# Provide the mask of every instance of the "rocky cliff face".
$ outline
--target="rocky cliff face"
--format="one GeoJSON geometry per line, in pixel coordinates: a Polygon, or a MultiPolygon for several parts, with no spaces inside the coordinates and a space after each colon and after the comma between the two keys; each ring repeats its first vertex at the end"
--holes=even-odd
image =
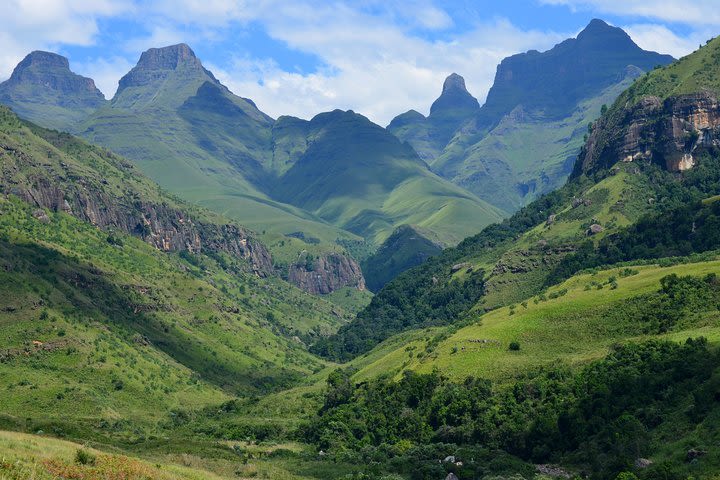
{"type": "Polygon", "coordinates": [[[365,290],[365,281],[360,267],[355,260],[341,254],[331,253],[320,256],[312,262],[312,268],[305,264],[290,265],[288,276],[289,281],[307,292],[315,294],[327,294],[346,286],[354,287],[360,290],[365,290]]]}
{"type": "MultiPolygon", "coordinates": [[[[173,200],[145,192],[152,184],[143,179],[130,163],[81,143],[68,135],[57,137],[59,143],[72,142],[78,158],[91,158],[90,165],[98,165],[98,171],[64,154],[27,132],[24,138],[32,140],[32,147],[26,147],[12,136],[0,131],[0,192],[15,195],[38,207],[64,212],[104,229],[116,229],[136,236],[164,251],[186,251],[197,253],[204,250],[222,252],[248,261],[254,272],[261,276],[270,275],[273,270],[271,257],[264,246],[252,238],[247,230],[232,224],[213,223],[200,215],[190,213],[173,200]]],[[[45,215],[39,210],[38,219],[45,215]]]]}
{"type": "Polygon", "coordinates": [[[696,164],[698,152],[712,146],[720,146],[720,106],[716,94],[709,92],[696,93],[669,97],[664,101],[654,96],[643,97],[637,104],[617,110],[598,121],[580,155],[575,174],[591,172],[612,167],[616,162],[651,161],[660,165],[670,171],[683,171],[691,168],[696,164]]]}

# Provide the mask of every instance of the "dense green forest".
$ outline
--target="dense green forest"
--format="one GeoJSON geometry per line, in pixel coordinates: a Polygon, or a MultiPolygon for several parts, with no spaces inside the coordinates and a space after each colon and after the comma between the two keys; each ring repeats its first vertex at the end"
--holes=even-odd
{"type": "MultiPolygon", "coordinates": [[[[449,381],[439,373],[419,374],[408,372],[398,381],[384,377],[354,385],[347,371],[338,370],[329,377],[324,405],[308,429],[307,436],[320,448],[345,461],[376,465],[376,471],[409,474],[412,479],[436,479],[454,471],[461,479],[513,473],[532,475],[534,469],[518,460],[536,463],[558,462],[577,466],[576,474],[593,478],[613,478],[625,471],[633,470],[637,460],[657,453],[664,441],[672,442],[673,430],[696,431],[696,452],[703,452],[704,443],[716,440],[720,373],[718,353],[701,338],[680,344],[665,342],[619,345],[604,359],[592,363],[576,373],[561,367],[531,373],[510,385],[494,385],[490,381],[469,377],[462,384],[449,381]],[[441,461],[451,455],[452,461],[441,461]]],[[[656,463],[642,471],[642,478],[684,479],[693,472],[693,463],[656,463]]],[[[673,296],[681,284],[693,283],[694,279],[672,279],[659,295],[673,296]]],[[[710,286],[717,306],[719,282],[714,277],[700,281],[710,286]]],[[[720,458],[705,458],[703,473],[719,466],[720,458]]]]}

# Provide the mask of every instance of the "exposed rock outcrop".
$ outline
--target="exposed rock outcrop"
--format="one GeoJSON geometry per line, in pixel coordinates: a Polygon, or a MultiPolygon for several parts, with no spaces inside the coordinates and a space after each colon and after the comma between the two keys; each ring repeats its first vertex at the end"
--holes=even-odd
{"type": "MultiPolygon", "coordinates": [[[[210,215],[204,217],[185,209],[169,197],[145,194],[143,190],[151,187],[130,164],[119,158],[86,145],[66,135],[59,142],[76,142],[79,157],[98,155],[94,160],[99,166],[101,159],[109,163],[97,168],[104,169],[107,176],[113,168],[115,176],[123,175],[127,180],[110,182],[97,171],[91,170],[81,163],[70,165],[58,159],[59,151],[50,149],[47,159],[37,158],[18,145],[0,135],[0,192],[16,195],[34,206],[68,214],[104,229],[115,229],[139,237],[159,249],[166,251],[186,251],[197,253],[204,250],[222,252],[248,261],[253,271],[263,277],[273,272],[272,260],[266,248],[252,237],[248,231],[234,224],[214,223],[210,215]]],[[[47,224],[49,217],[41,210],[36,210],[32,216],[47,224]]]]}
{"type": "Polygon", "coordinates": [[[310,270],[306,264],[295,264],[290,266],[288,276],[289,281],[307,292],[315,294],[327,294],[346,286],[354,287],[360,290],[365,290],[365,283],[361,268],[352,258],[336,253],[330,253],[321,256],[313,261],[310,270]]]}
{"type": "Polygon", "coordinates": [[[222,252],[248,260],[257,275],[266,276],[272,272],[272,261],[270,255],[263,245],[254,240],[245,229],[233,224],[213,224],[194,220],[192,216],[182,211],[163,204],[156,204],[140,200],[134,202],[116,198],[104,191],[84,182],[77,188],[70,186],[61,187],[46,178],[33,177],[26,184],[16,185],[9,190],[31,204],[55,211],[63,211],[101,228],[113,228],[139,237],[162,251],[187,251],[198,254],[203,250],[222,252]]]}
{"type": "Polygon", "coordinates": [[[600,120],[595,127],[580,155],[575,174],[590,172],[612,167],[616,162],[652,161],[671,171],[681,172],[690,169],[697,163],[697,154],[704,148],[720,146],[720,104],[715,94],[705,91],[697,93],[670,97],[664,101],[654,96],[646,96],[637,103],[600,120]]]}

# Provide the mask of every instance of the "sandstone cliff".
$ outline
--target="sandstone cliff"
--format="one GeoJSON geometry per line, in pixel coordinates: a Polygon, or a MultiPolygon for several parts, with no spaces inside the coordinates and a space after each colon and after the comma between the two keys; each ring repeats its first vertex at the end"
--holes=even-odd
{"type": "Polygon", "coordinates": [[[335,253],[330,253],[317,257],[311,264],[301,263],[290,265],[288,273],[288,280],[300,288],[310,293],[317,294],[327,294],[346,286],[353,287],[361,290],[365,290],[365,281],[360,267],[355,260],[347,256],[335,253]]]}
{"type": "Polygon", "coordinates": [[[644,97],[636,104],[617,109],[599,120],[593,129],[575,167],[575,175],[609,168],[617,162],[650,161],[658,164],[670,171],[683,171],[691,168],[697,163],[697,155],[704,149],[720,146],[720,105],[714,93],[705,91],[691,94],[672,96],[663,101],[655,96],[644,97]]]}

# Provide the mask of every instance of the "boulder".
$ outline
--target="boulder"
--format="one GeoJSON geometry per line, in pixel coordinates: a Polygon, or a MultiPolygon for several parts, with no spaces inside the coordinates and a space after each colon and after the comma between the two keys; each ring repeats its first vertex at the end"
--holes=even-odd
{"type": "Polygon", "coordinates": [[[470,266],[470,264],[466,262],[465,263],[461,263],[453,265],[451,268],[451,273],[455,273],[462,269],[470,266]]]}
{"type": "Polygon", "coordinates": [[[686,456],[687,460],[690,461],[695,460],[707,454],[707,452],[703,450],[694,448],[689,450],[688,449],[686,456]]]}
{"type": "Polygon", "coordinates": [[[604,228],[600,225],[596,223],[595,223],[591,225],[590,226],[587,231],[587,235],[594,235],[600,233],[604,231],[604,228]]]}
{"type": "Polygon", "coordinates": [[[635,460],[634,464],[635,468],[639,469],[643,469],[647,468],[653,464],[654,463],[650,460],[645,458],[639,458],[635,460]]]}
{"type": "Polygon", "coordinates": [[[449,473],[445,478],[445,480],[459,480],[459,478],[453,473],[449,473]]]}
{"type": "Polygon", "coordinates": [[[50,219],[46,212],[44,210],[38,209],[33,212],[33,217],[35,218],[42,223],[46,223],[44,224],[50,223],[50,219]]]}

